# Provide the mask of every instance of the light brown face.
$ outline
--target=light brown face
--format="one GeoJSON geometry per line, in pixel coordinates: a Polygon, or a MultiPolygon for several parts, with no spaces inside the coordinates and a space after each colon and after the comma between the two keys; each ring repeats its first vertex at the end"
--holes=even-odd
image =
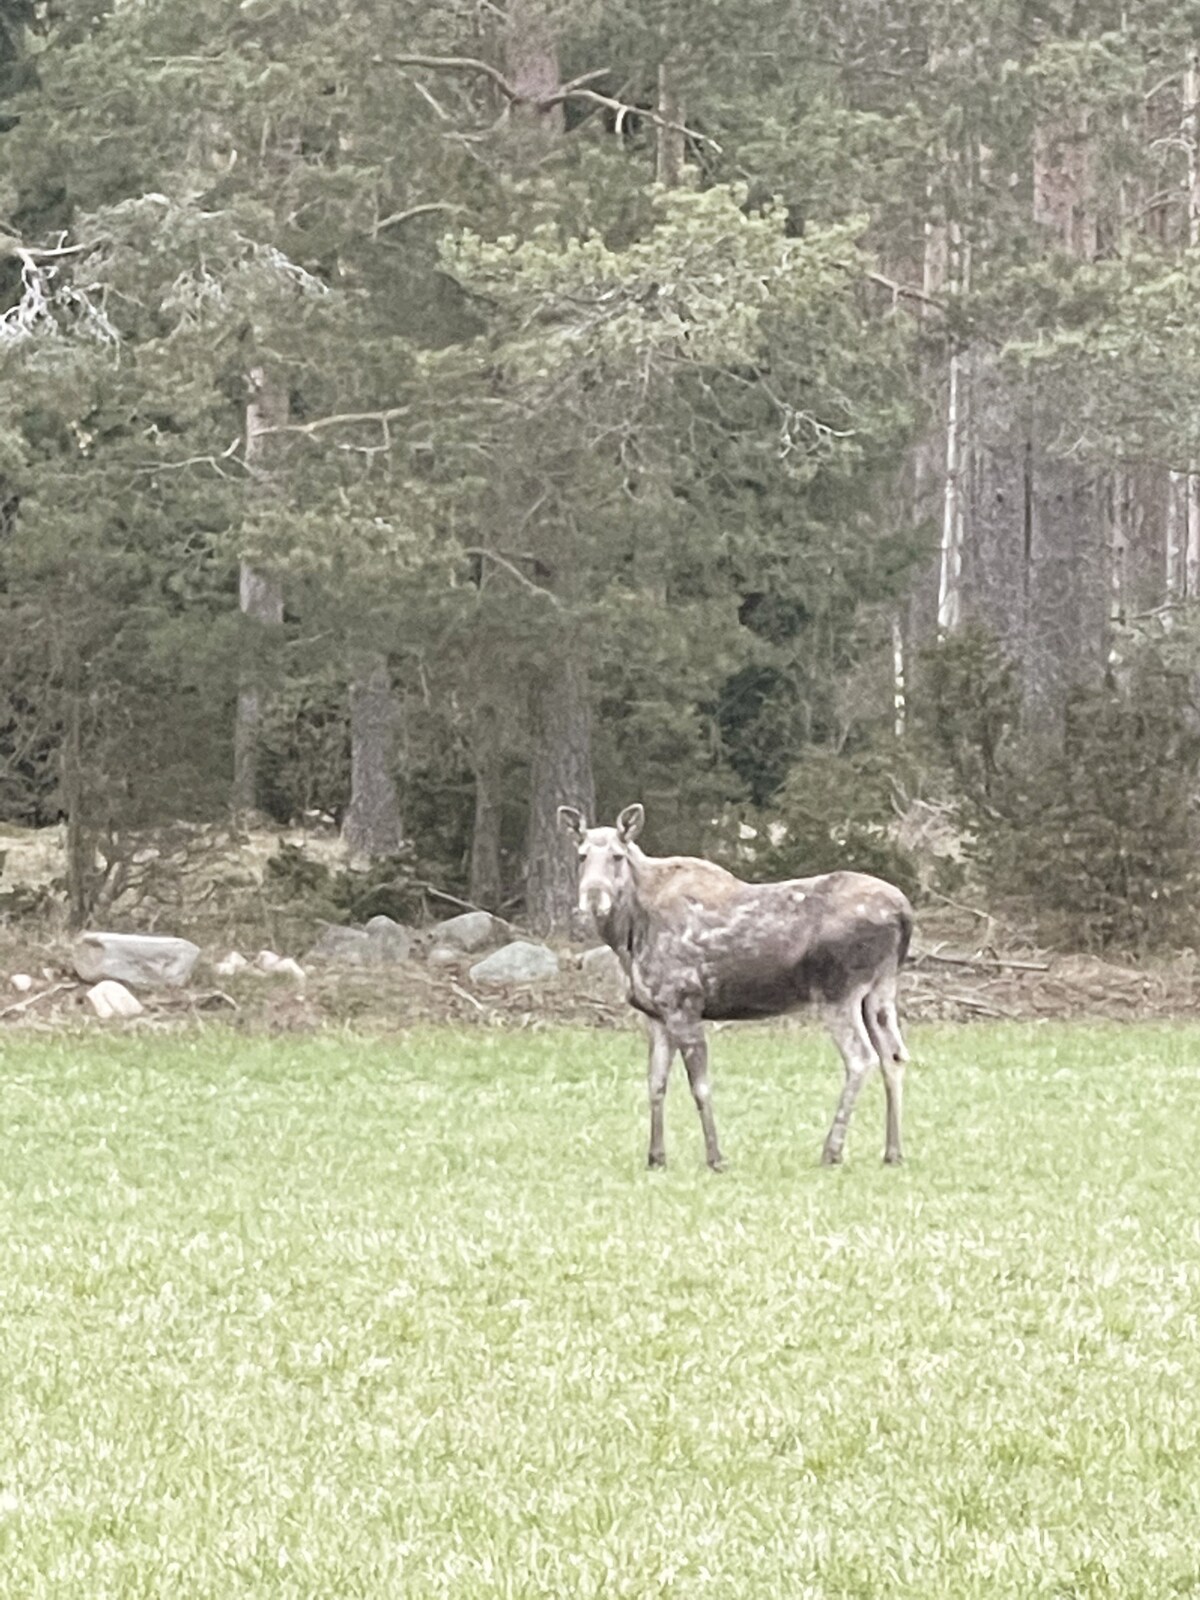
{"type": "Polygon", "coordinates": [[[570,807],[559,807],[560,824],[575,836],[580,864],[578,883],[578,910],[602,922],[609,914],[629,876],[629,847],[640,830],[644,813],[640,804],[626,808],[621,814],[615,827],[588,828],[582,814],[570,807]]]}
{"type": "Polygon", "coordinates": [[[623,876],[628,871],[628,852],[616,828],[600,827],[586,830],[579,843],[577,852],[580,863],[578,883],[578,907],[581,912],[590,914],[598,921],[603,921],[609,914],[621,888],[623,876]]]}

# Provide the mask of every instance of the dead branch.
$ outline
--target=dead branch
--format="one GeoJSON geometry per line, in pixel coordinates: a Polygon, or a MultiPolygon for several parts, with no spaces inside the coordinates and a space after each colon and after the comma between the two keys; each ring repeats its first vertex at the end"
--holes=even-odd
{"type": "Polygon", "coordinates": [[[445,202],[429,202],[410,207],[405,210],[394,213],[376,222],[372,229],[372,237],[377,238],[383,229],[400,225],[423,215],[440,212],[451,213],[462,213],[465,208],[457,204],[445,202]]]}
{"type": "Polygon", "coordinates": [[[0,1018],[23,1013],[31,1007],[52,996],[63,991],[75,989],[79,986],[73,980],[60,983],[7,1007],[0,1011],[0,1018]]]}
{"type": "Polygon", "coordinates": [[[529,578],[512,562],[494,550],[486,547],[473,546],[464,548],[465,554],[489,560],[509,573],[528,591],[548,600],[557,608],[561,608],[561,601],[558,596],[529,578]]]}
{"type": "Polygon", "coordinates": [[[488,1008],[477,999],[455,982],[451,981],[448,986],[456,994],[467,1001],[482,1014],[487,1014],[488,1008]]]}
{"type": "Polygon", "coordinates": [[[981,955],[967,956],[943,953],[939,951],[924,951],[912,957],[914,967],[929,962],[946,965],[997,970],[1044,972],[1049,970],[1049,963],[1038,961],[1009,960],[981,955]]]}
{"type": "Polygon", "coordinates": [[[591,82],[607,75],[609,69],[593,69],[572,79],[549,95],[531,96],[520,91],[496,67],[475,57],[399,55],[391,58],[395,65],[423,67],[430,70],[467,72],[486,77],[512,105],[529,105],[538,110],[548,110],[569,100],[579,100],[616,112],[619,121],[628,115],[635,115],[661,128],[681,134],[707,146],[719,154],[723,151],[717,141],[682,123],[669,120],[650,109],[602,94],[586,86],[591,82]]]}

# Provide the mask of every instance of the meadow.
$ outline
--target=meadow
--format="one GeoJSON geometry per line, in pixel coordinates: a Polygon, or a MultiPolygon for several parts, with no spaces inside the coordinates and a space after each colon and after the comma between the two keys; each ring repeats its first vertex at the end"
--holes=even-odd
{"type": "Polygon", "coordinates": [[[842,1170],[816,1165],[840,1073],[818,1032],[723,1030],[714,1041],[715,1105],[729,1171],[704,1170],[699,1127],[678,1066],[667,1103],[668,1170],[646,1172],[642,1041],[635,1033],[426,1030],[376,1040],[343,1033],[257,1039],[232,1032],[9,1034],[0,1038],[0,1588],[15,1597],[519,1597],[1067,1597],[1200,1595],[1200,1027],[1024,1025],[913,1029],[904,1168],[884,1169],[882,1089],[863,1091],[842,1170]]]}

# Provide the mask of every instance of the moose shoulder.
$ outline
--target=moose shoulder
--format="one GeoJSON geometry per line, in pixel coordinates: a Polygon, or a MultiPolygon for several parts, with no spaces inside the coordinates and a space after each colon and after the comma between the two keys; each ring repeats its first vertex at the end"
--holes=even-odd
{"type": "Polygon", "coordinates": [[[862,1083],[877,1061],[883,1069],[886,1105],[886,1162],[900,1162],[902,1081],[907,1055],[895,1010],[897,978],[912,932],[912,906],[896,887],[864,874],[842,871],[778,883],[748,884],[714,863],[687,857],[650,858],[634,843],[645,818],[642,806],[627,806],[613,828],[590,828],[578,810],[560,806],[560,821],[578,840],[579,904],[623,963],[632,1005],[647,1017],[650,1031],[650,1165],[664,1165],[663,1104],[670,1065],[677,1050],[682,1054],[703,1129],[709,1166],[722,1165],[711,1105],[704,1020],[744,1020],[777,1015],[807,1003],[819,1003],[845,1066],[845,1083],[821,1156],[826,1164],[841,1162],[850,1114],[862,1083]]]}

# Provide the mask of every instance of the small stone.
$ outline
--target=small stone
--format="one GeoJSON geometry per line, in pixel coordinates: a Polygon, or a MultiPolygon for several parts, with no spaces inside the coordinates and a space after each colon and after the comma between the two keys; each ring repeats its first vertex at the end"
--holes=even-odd
{"type": "Polygon", "coordinates": [[[306,975],[304,970],[294,958],[286,957],[277,960],[269,970],[269,975],[276,977],[289,977],[300,983],[304,983],[306,975]]]}
{"type": "Polygon", "coordinates": [[[469,975],[473,982],[488,984],[499,984],[535,981],[554,975],[558,970],[558,958],[546,946],[518,939],[504,946],[470,968],[469,975]]]}
{"type": "Polygon", "coordinates": [[[505,935],[504,925],[489,913],[484,911],[475,911],[459,915],[436,925],[433,931],[437,945],[449,945],[465,953],[474,953],[496,942],[505,935]]]}
{"type": "Polygon", "coordinates": [[[248,968],[250,964],[246,958],[236,951],[231,951],[227,956],[214,965],[214,971],[221,976],[230,976],[248,968]]]}
{"type": "Polygon", "coordinates": [[[96,984],[87,991],[87,999],[96,1015],[103,1020],[115,1018],[127,1018],[139,1015],[144,1011],[144,1007],[134,994],[122,983],[108,978],[96,984]]]}
{"type": "Polygon", "coordinates": [[[463,952],[450,946],[438,944],[432,947],[429,951],[427,957],[428,964],[435,967],[447,967],[456,966],[462,958],[463,952]]]}
{"type": "Polygon", "coordinates": [[[278,954],[268,949],[262,949],[255,958],[254,966],[263,973],[273,972],[279,965],[282,959],[278,954]]]}
{"type": "Polygon", "coordinates": [[[34,979],[28,974],[22,973],[16,973],[11,976],[10,981],[12,987],[19,993],[26,993],[32,988],[34,979]]]}

